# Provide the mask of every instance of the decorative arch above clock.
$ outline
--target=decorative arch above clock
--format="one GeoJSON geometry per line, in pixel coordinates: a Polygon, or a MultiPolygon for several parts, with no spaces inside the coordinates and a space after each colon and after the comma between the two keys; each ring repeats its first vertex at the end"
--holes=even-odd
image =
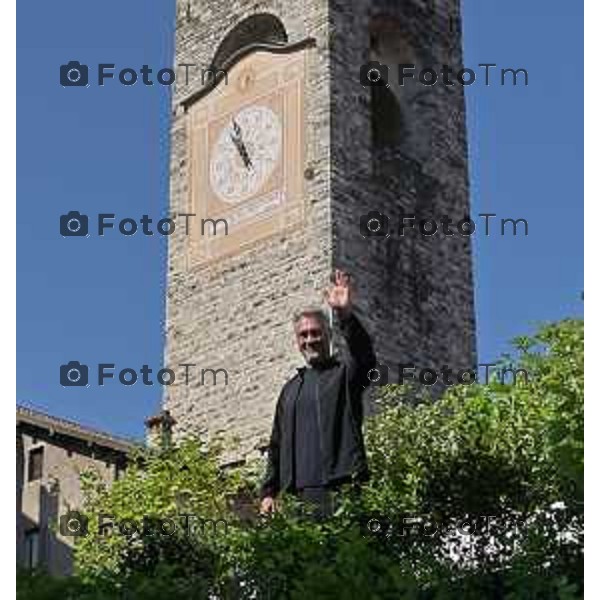
{"type": "Polygon", "coordinates": [[[282,45],[288,43],[288,36],[284,26],[280,19],[274,15],[267,13],[262,13],[248,17],[235,26],[222,41],[217,49],[210,66],[216,70],[226,68],[231,58],[245,49],[255,44],[282,45]]]}
{"type": "MultiPolygon", "coordinates": [[[[223,71],[230,73],[237,63],[253,53],[262,51],[274,54],[291,54],[317,45],[314,37],[308,37],[294,43],[285,43],[262,40],[253,41],[241,46],[234,50],[233,43],[229,44],[221,54],[222,62],[219,59],[219,66],[215,66],[215,59],[208,70],[216,74],[223,71]],[[231,54],[228,50],[232,50],[231,54]]],[[[207,78],[207,83],[197,91],[181,101],[181,105],[185,112],[192,105],[218,87],[225,78],[220,78],[216,76],[207,78]]],[[[221,45],[229,38],[229,34],[221,45]]],[[[215,58],[219,53],[218,49],[215,58]]],[[[246,40],[251,39],[246,37],[246,40]]]]}

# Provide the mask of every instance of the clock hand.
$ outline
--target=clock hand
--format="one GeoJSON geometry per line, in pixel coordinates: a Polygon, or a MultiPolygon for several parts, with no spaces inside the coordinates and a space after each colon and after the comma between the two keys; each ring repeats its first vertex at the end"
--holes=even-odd
{"type": "Polygon", "coordinates": [[[232,121],[234,132],[229,134],[236,147],[247,169],[252,168],[252,162],[250,158],[246,147],[242,139],[242,133],[241,128],[233,118],[232,121]]]}
{"type": "Polygon", "coordinates": [[[252,162],[250,158],[246,147],[244,143],[240,139],[235,137],[232,134],[231,138],[235,145],[247,169],[252,167],[252,162]]]}
{"type": "Polygon", "coordinates": [[[237,122],[233,119],[232,118],[232,122],[234,133],[235,134],[232,138],[232,140],[234,136],[235,138],[241,140],[242,136],[242,133],[241,128],[237,122]]]}
{"type": "Polygon", "coordinates": [[[242,141],[239,150],[245,165],[247,169],[253,168],[252,162],[250,158],[246,147],[244,143],[242,141]]]}

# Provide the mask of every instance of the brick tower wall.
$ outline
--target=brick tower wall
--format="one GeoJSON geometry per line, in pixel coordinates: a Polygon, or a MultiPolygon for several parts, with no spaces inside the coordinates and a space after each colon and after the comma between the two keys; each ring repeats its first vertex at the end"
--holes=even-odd
{"type": "MultiPolygon", "coordinates": [[[[382,100],[358,83],[359,68],[365,61],[398,54],[393,42],[398,32],[407,39],[407,47],[426,49],[431,56],[419,55],[418,59],[461,64],[460,33],[457,3],[422,3],[415,0],[398,3],[298,1],[290,2],[201,1],[178,3],[176,61],[209,65],[217,47],[234,25],[255,13],[270,13],[281,19],[291,43],[313,36],[317,45],[310,49],[305,94],[306,131],[306,166],[315,174],[305,180],[305,226],[263,240],[240,253],[207,265],[192,265],[188,259],[185,237],[172,235],[169,248],[166,364],[190,363],[228,370],[229,385],[184,385],[181,379],[166,388],[164,404],[176,421],[175,438],[202,432],[224,432],[240,436],[242,454],[247,454],[267,440],[279,389],[303,362],[294,345],[291,317],[298,308],[318,303],[333,268],[346,268],[354,277],[358,286],[357,312],[372,335],[379,358],[391,366],[398,362],[468,367],[475,363],[473,292],[469,238],[424,239],[416,235],[379,240],[365,239],[359,233],[359,216],[375,208],[397,223],[400,210],[461,219],[469,210],[464,99],[461,88],[433,87],[423,106],[394,88],[408,128],[397,127],[398,138],[381,142],[381,115],[373,116],[382,100]],[[384,41],[374,44],[373,32],[384,41]]],[[[188,207],[187,114],[179,104],[201,84],[190,77],[190,86],[175,88],[171,138],[171,213],[186,213],[188,207]]]]}

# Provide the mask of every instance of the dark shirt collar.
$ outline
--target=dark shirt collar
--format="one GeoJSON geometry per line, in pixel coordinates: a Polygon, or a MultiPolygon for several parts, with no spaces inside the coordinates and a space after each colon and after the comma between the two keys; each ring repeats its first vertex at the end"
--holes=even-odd
{"type": "Polygon", "coordinates": [[[313,369],[317,371],[323,371],[328,369],[334,366],[339,363],[338,359],[334,356],[331,356],[327,359],[317,367],[309,367],[307,366],[297,367],[298,375],[303,376],[305,372],[309,369],[313,369]]]}

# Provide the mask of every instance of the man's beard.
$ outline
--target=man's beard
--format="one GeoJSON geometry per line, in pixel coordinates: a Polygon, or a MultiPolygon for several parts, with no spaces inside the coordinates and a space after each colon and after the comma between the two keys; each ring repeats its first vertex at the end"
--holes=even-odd
{"type": "Polygon", "coordinates": [[[303,356],[307,364],[312,366],[320,364],[324,362],[327,358],[328,354],[324,344],[317,348],[307,348],[302,351],[303,356]]]}

